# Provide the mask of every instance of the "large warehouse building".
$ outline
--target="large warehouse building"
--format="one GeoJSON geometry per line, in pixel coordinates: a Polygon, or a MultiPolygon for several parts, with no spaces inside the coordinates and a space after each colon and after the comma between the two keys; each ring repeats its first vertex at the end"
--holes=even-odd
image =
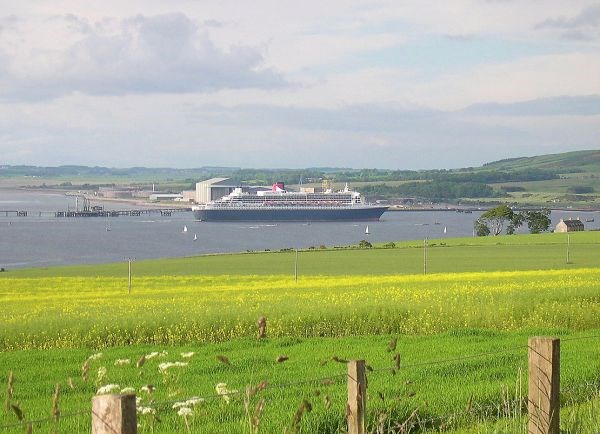
{"type": "Polygon", "coordinates": [[[195,199],[197,203],[206,203],[220,198],[230,193],[238,186],[228,178],[213,178],[196,183],[196,197],[195,199]]]}

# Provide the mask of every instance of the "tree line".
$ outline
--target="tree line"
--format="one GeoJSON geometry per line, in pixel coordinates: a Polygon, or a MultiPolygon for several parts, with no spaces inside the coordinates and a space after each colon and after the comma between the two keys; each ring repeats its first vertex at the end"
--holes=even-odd
{"type": "Polygon", "coordinates": [[[477,236],[498,235],[505,231],[508,235],[513,234],[520,227],[526,223],[531,234],[535,234],[547,231],[551,223],[549,209],[531,210],[516,212],[506,205],[500,205],[483,213],[474,223],[474,229],[477,236]]]}

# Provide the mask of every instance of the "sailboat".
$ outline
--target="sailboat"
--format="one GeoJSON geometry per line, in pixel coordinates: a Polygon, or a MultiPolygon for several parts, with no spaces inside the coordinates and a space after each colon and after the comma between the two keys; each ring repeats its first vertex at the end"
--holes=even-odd
{"type": "Polygon", "coordinates": [[[197,234],[194,234],[193,242],[194,241],[198,240],[197,239],[197,234]]]}
{"type": "Polygon", "coordinates": [[[368,235],[370,234],[368,225],[367,225],[365,230],[365,234],[368,235]]]}
{"type": "Polygon", "coordinates": [[[182,232],[185,233],[188,231],[187,227],[188,226],[184,225],[182,232]]]}
{"type": "Polygon", "coordinates": [[[447,228],[445,225],[443,233],[446,234],[447,232],[447,228]]]}

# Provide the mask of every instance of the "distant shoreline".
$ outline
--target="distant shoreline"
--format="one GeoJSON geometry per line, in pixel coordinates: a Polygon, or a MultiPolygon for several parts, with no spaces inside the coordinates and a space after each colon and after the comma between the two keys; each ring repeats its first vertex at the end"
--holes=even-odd
{"type": "MultiPolygon", "coordinates": [[[[163,202],[150,202],[142,199],[132,198],[106,198],[82,193],[86,198],[93,202],[123,204],[152,208],[189,208],[194,203],[186,202],[177,202],[173,201],[163,202]]],[[[448,212],[469,212],[485,211],[498,205],[468,206],[452,206],[448,204],[447,206],[431,207],[403,207],[396,205],[390,205],[389,212],[439,212],[443,211],[448,212]]],[[[66,196],[70,196],[69,192],[74,195],[77,191],[70,189],[42,188],[29,187],[0,187],[0,191],[4,190],[30,192],[62,194],[66,196]]],[[[514,207],[517,211],[544,208],[554,211],[581,212],[600,212],[600,207],[591,207],[587,208],[577,207],[545,207],[537,205],[514,207]]]]}

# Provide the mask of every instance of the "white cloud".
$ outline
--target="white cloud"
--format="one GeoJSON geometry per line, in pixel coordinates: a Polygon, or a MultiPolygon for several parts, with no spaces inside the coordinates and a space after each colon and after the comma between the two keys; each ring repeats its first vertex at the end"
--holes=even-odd
{"type": "Polygon", "coordinates": [[[4,30],[0,55],[0,95],[14,99],[32,99],[54,97],[74,92],[102,95],[115,95],[133,93],[178,93],[200,91],[212,91],[224,88],[275,87],[284,85],[284,81],[278,73],[263,67],[263,57],[259,50],[246,46],[233,46],[225,50],[217,48],[210,38],[207,30],[181,13],[150,16],[139,15],[121,20],[107,19],[92,23],[71,15],[50,18],[39,22],[41,29],[33,32],[28,24],[15,23],[4,30]]]}
{"type": "Polygon", "coordinates": [[[589,146],[597,135],[595,108],[586,114],[564,105],[583,95],[600,95],[600,51],[588,41],[596,35],[592,0],[546,0],[542,2],[455,0],[448,2],[343,0],[295,2],[268,0],[244,3],[234,0],[145,0],[89,2],[58,0],[50,2],[0,0],[0,87],[0,156],[11,163],[198,166],[202,165],[275,166],[331,165],[411,168],[464,166],[523,153],[522,148],[545,150],[577,149],[578,143],[589,146]],[[458,112],[466,106],[494,102],[493,109],[509,113],[458,112]],[[554,110],[537,100],[556,98],[554,110]],[[520,101],[537,101],[533,110],[520,101]],[[544,117],[550,111],[557,124],[544,117]]]}

